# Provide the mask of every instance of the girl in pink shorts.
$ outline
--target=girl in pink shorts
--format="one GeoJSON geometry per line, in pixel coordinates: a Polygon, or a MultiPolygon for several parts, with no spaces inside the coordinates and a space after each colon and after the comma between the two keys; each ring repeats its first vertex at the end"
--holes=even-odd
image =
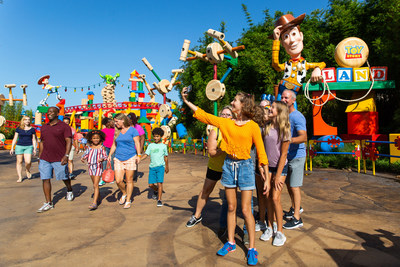
{"type": "Polygon", "coordinates": [[[89,146],[87,148],[81,158],[81,160],[83,163],[86,159],[88,163],[88,172],[92,180],[94,189],[93,203],[89,207],[90,210],[94,210],[98,208],[99,190],[99,181],[101,177],[103,171],[103,167],[102,162],[107,159],[107,155],[105,150],[102,144],[105,139],[105,134],[101,131],[97,130],[93,130],[87,134],[87,138],[89,146]]]}

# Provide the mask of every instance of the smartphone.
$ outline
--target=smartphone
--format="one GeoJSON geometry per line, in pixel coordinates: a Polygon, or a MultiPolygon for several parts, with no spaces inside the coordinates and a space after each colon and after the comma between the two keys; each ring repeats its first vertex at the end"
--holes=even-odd
{"type": "Polygon", "coordinates": [[[189,93],[192,89],[192,85],[189,85],[187,88],[187,93],[189,93]]]}

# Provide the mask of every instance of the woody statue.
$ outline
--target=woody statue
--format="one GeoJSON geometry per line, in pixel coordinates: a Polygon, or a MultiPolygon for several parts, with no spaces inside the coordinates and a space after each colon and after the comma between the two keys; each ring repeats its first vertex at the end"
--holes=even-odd
{"type": "MultiPolygon", "coordinates": [[[[322,74],[321,70],[327,65],[323,62],[317,63],[308,63],[301,55],[303,48],[303,34],[300,30],[300,25],[304,19],[305,14],[300,15],[299,17],[295,18],[290,14],[286,14],[281,17],[275,22],[275,26],[272,37],[273,37],[272,56],[272,67],[278,71],[284,71],[283,79],[280,82],[277,96],[277,100],[281,100],[281,94],[285,89],[294,90],[296,96],[305,81],[306,73],[307,69],[314,69],[311,76],[311,82],[317,82],[322,80],[322,74]],[[279,63],[280,38],[282,41],[282,45],[285,49],[287,53],[291,56],[290,60],[284,63],[279,63]]],[[[294,103],[295,108],[297,109],[297,103],[294,103]]]]}

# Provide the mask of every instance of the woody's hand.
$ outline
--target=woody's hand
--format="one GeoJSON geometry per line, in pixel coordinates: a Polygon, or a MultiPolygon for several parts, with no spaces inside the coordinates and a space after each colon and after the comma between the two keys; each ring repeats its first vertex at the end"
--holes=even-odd
{"type": "Polygon", "coordinates": [[[273,36],[274,40],[279,40],[281,32],[281,30],[282,26],[280,26],[276,27],[273,31],[273,36]]]}
{"type": "Polygon", "coordinates": [[[322,74],[322,72],[320,68],[318,67],[314,69],[311,76],[311,82],[321,82],[323,77],[322,74]]]}

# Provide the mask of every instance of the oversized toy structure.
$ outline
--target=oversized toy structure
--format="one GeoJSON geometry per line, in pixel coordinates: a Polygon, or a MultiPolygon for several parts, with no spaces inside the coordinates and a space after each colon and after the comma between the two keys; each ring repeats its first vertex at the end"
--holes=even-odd
{"type": "MultiPolygon", "coordinates": [[[[135,69],[130,75],[131,87],[129,91],[129,101],[117,102],[115,98],[115,93],[116,83],[121,74],[117,73],[115,76],[107,75],[100,75],[106,85],[102,88],[101,95],[103,99],[102,103],[94,104],[94,98],[95,94],[92,90],[87,93],[87,99],[82,99],[81,105],[75,106],[65,107],[65,100],[58,95],[60,101],[57,105],[60,109],[60,116],[64,116],[65,114],[69,114],[71,118],[71,125],[75,128],[79,127],[81,132],[86,132],[96,128],[101,129],[102,127],[101,122],[103,117],[111,117],[113,114],[122,112],[127,114],[132,112],[140,116],[139,123],[144,128],[147,138],[150,138],[152,128],[161,126],[164,130],[165,134],[163,138],[166,143],[171,134],[171,128],[176,122],[178,118],[172,118],[172,110],[176,108],[176,105],[170,106],[166,104],[166,93],[163,93],[164,99],[164,104],[155,103],[155,91],[159,91],[155,88],[151,88],[146,80],[146,76],[139,74],[135,69]],[[150,102],[144,102],[145,94],[143,90],[144,84],[148,90],[148,94],[150,97],[150,102]],[[166,118],[170,117],[168,121],[162,120],[166,118]]],[[[40,126],[42,123],[42,115],[48,111],[48,106],[43,105],[47,101],[41,101],[42,105],[38,106],[35,116],[35,124],[40,126]]],[[[175,83],[176,75],[170,85],[166,83],[166,88],[170,88],[169,91],[175,83]]],[[[48,82],[49,74],[41,78],[44,83],[48,82]]],[[[183,72],[183,69],[176,72],[179,73],[183,72]]],[[[46,100],[50,93],[48,92],[46,100]]]]}
{"type": "MultiPolygon", "coordinates": [[[[324,104],[334,99],[341,101],[350,102],[346,110],[348,130],[347,134],[341,134],[342,139],[359,140],[366,140],[367,149],[362,153],[371,158],[380,154],[374,149],[375,142],[386,142],[388,135],[378,134],[378,114],[375,103],[375,90],[395,88],[394,81],[387,81],[388,67],[370,67],[367,60],[369,52],[367,44],[359,38],[353,37],[347,38],[336,46],[335,57],[340,68],[326,67],[324,62],[314,63],[307,62],[301,55],[303,48],[303,34],[300,30],[300,25],[305,17],[305,13],[296,18],[287,13],[277,20],[273,34],[272,65],[278,71],[284,71],[283,77],[276,88],[275,97],[264,95],[262,99],[266,105],[279,97],[284,89],[294,90],[296,94],[302,89],[306,98],[313,104],[313,135],[317,137],[322,136],[331,136],[326,141],[330,146],[337,147],[342,140],[338,137],[338,128],[328,125],[322,118],[322,109],[324,104]],[[280,43],[290,56],[290,60],[284,63],[279,62],[280,43]],[[352,99],[341,99],[336,96],[336,90],[353,91],[352,99]],[[306,70],[313,69],[310,81],[305,84],[306,70]],[[323,83],[309,83],[320,81],[322,77],[323,83]],[[369,67],[363,67],[366,62],[369,67]]],[[[89,92],[86,99],[82,99],[82,105],[67,107],[58,90],[59,86],[53,86],[49,84],[50,75],[42,76],[37,83],[46,91],[46,97],[40,101],[35,114],[35,126],[38,130],[43,122],[42,117],[48,110],[47,100],[51,94],[56,94],[61,118],[65,114],[70,114],[72,123],[75,127],[80,126],[81,131],[89,131],[95,128],[101,129],[101,118],[111,116],[115,113],[123,112],[128,113],[133,112],[140,117],[139,123],[144,127],[149,139],[152,127],[163,127],[165,134],[164,141],[170,137],[172,128],[177,122],[177,117],[172,113],[176,108],[176,104],[170,101],[166,96],[177,82],[179,74],[184,73],[184,69],[172,69],[173,79],[161,79],[147,59],[143,57],[142,61],[157,80],[150,86],[147,75],[137,73],[136,69],[130,73],[129,101],[117,102],[115,98],[116,83],[120,75],[100,75],[106,84],[100,93],[103,98],[102,103],[94,104],[94,92],[89,92]],[[155,95],[158,91],[163,97],[163,103],[156,103],[155,95]],[[145,88],[150,98],[150,102],[145,102],[145,88]]],[[[225,40],[225,34],[209,28],[207,34],[218,41],[207,46],[205,54],[190,50],[190,40],[184,40],[180,56],[181,61],[201,60],[213,64],[214,68],[213,79],[208,82],[205,92],[207,98],[214,102],[214,114],[217,115],[217,101],[224,97],[226,90],[224,82],[232,70],[231,66],[218,80],[217,65],[227,59],[233,67],[238,65],[238,51],[244,50],[244,46],[232,47],[230,43],[225,40]]],[[[15,84],[6,84],[5,88],[9,89],[9,99],[0,94],[0,106],[7,100],[11,106],[16,101],[21,101],[27,106],[26,85],[21,85],[23,92],[23,99],[14,99],[12,93],[15,84]]],[[[390,134],[391,154],[400,157],[400,134],[390,134]],[[392,150],[392,145],[399,148],[392,150]]],[[[13,128],[17,127],[19,122],[8,122],[0,115],[0,125],[13,128]]],[[[184,138],[187,133],[183,124],[176,125],[179,138],[184,138]]]]}
{"type": "Polygon", "coordinates": [[[232,69],[230,66],[219,81],[218,79],[217,64],[222,62],[226,58],[233,66],[237,66],[238,51],[244,50],[246,48],[242,45],[243,46],[232,47],[229,42],[225,41],[225,34],[212,29],[209,29],[206,34],[218,40],[218,42],[214,42],[209,44],[206,49],[206,54],[203,54],[197,51],[193,51],[189,50],[190,44],[190,40],[184,40],[184,41],[180,57],[180,60],[185,61],[189,61],[199,59],[210,63],[214,65],[214,79],[209,82],[206,87],[206,95],[209,100],[214,101],[214,115],[217,115],[218,106],[217,105],[217,101],[223,98],[225,94],[226,89],[224,83],[223,83],[228,76],[232,69]],[[187,57],[188,53],[194,56],[192,57],[187,57]]]}
{"type": "Polygon", "coordinates": [[[103,77],[104,82],[106,83],[105,87],[101,90],[101,94],[103,98],[103,103],[111,103],[116,104],[115,96],[115,92],[116,82],[118,78],[120,75],[118,72],[115,76],[107,75],[102,76],[104,75],[99,74],[102,79],[103,77]]]}
{"type": "Polygon", "coordinates": [[[59,95],[58,88],[62,87],[60,86],[53,86],[49,84],[50,75],[46,75],[39,78],[38,83],[39,85],[43,85],[42,89],[43,89],[47,90],[47,94],[45,98],[40,101],[40,105],[44,106],[48,106],[47,101],[47,100],[51,94],[55,93],[58,100],[60,100],[62,99],[60,93],[59,95]]]}
{"type": "MultiPolygon", "coordinates": [[[[276,22],[273,34],[272,59],[272,65],[275,70],[280,71],[284,71],[284,75],[282,79],[279,83],[278,92],[275,92],[277,100],[281,100],[281,95],[284,90],[293,90],[297,94],[302,87],[302,85],[305,81],[307,70],[314,69],[311,76],[311,81],[316,82],[322,80],[321,70],[326,66],[324,62],[314,63],[307,62],[301,55],[303,48],[303,34],[300,30],[300,25],[305,17],[305,13],[296,18],[294,18],[291,14],[287,14],[280,17],[276,22]],[[286,52],[290,55],[291,59],[283,64],[279,63],[280,38],[282,40],[282,44],[286,52]]],[[[297,110],[297,104],[295,101],[295,107],[297,110]]]]}
{"type": "Polygon", "coordinates": [[[391,157],[391,162],[394,162],[394,158],[400,158],[400,134],[390,134],[391,142],[387,142],[388,136],[378,133],[378,114],[375,103],[375,90],[395,88],[394,81],[387,81],[387,67],[370,67],[368,60],[369,50],[367,44],[362,40],[356,37],[348,37],[338,44],[335,50],[335,60],[340,67],[336,69],[335,67],[325,68],[325,63],[307,63],[300,55],[303,48],[303,35],[300,31],[299,24],[303,21],[305,14],[295,18],[288,13],[277,20],[273,35],[272,63],[274,68],[279,71],[286,71],[279,85],[279,91],[275,93],[279,101],[280,95],[284,89],[291,89],[297,92],[304,87],[304,95],[313,104],[313,135],[317,137],[322,136],[319,141],[309,140],[310,166],[312,157],[319,153],[341,153],[339,152],[328,152],[334,147],[338,148],[342,143],[342,139],[338,137],[337,127],[330,126],[322,119],[322,106],[333,99],[350,103],[346,109],[348,133],[340,136],[356,146],[354,151],[347,153],[360,160],[362,150],[364,159],[369,158],[374,162],[379,155],[391,157]],[[279,64],[279,37],[286,51],[292,58],[284,64],[279,64]],[[379,154],[375,147],[378,142],[390,144],[391,155],[379,154]],[[336,96],[336,90],[346,90],[353,91],[352,99],[342,99],[336,96]],[[318,152],[312,147],[319,142],[327,142],[325,152],[318,152]],[[311,79],[305,84],[306,70],[310,68],[314,68],[311,79]],[[318,81],[322,79],[323,83],[309,83],[318,81]],[[398,144],[397,152],[393,147],[398,144]],[[367,67],[362,66],[367,63],[367,67]]]}
{"type": "MultiPolygon", "coordinates": [[[[173,115],[173,111],[176,107],[176,103],[171,103],[171,106],[166,103],[171,102],[165,95],[172,90],[173,86],[180,84],[180,82],[176,82],[177,76],[185,71],[182,69],[173,69],[172,72],[174,75],[170,82],[168,79],[162,79],[158,76],[153,67],[146,58],[142,58],[142,61],[145,65],[153,74],[158,81],[158,83],[153,81],[153,88],[151,88],[147,81],[145,75],[137,75],[138,79],[143,81],[150,95],[151,99],[154,99],[154,91],[156,91],[163,95],[163,104],[160,106],[159,111],[155,119],[154,126],[158,126],[162,128],[164,132],[163,138],[164,142],[171,137],[171,129],[177,122],[177,116],[173,115]]],[[[179,138],[184,138],[187,134],[186,128],[182,124],[178,124],[176,127],[179,138]]]]}
{"type": "Polygon", "coordinates": [[[6,84],[3,86],[9,90],[9,97],[7,100],[3,94],[0,94],[0,112],[1,110],[2,104],[3,106],[6,100],[10,106],[13,106],[15,101],[19,101],[23,103],[24,106],[27,106],[27,100],[26,89],[28,86],[27,84],[23,84],[19,86],[23,89],[23,98],[21,99],[14,99],[13,96],[12,89],[16,87],[16,85],[14,84],[6,84]]]}

